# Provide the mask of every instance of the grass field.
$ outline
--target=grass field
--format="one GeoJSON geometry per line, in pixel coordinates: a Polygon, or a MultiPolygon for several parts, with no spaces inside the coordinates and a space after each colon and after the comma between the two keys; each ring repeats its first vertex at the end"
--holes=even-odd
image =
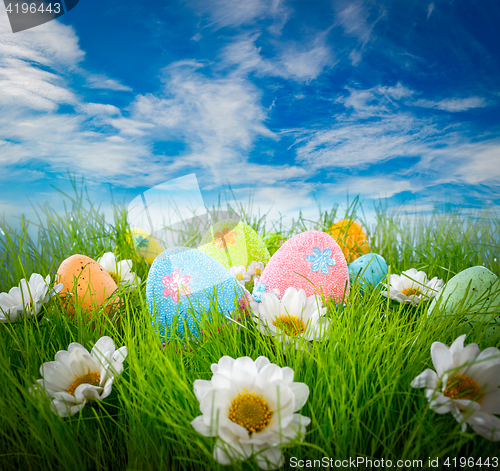
{"type": "MultiPolygon", "coordinates": [[[[149,265],[143,260],[133,265],[142,282],[140,290],[120,293],[124,305],[110,316],[101,315],[86,323],[82,314],[70,320],[59,301],[50,301],[38,322],[34,317],[14,325],[0,324],[0,470],[190,470],[227,469],[212,458],[215,439],[201,436],[189,424],[201,412],[192,388],[195,379],[211,379],[210,365],[224,356],[256,358],[263,355],[280,366],[290,366],[295,372],[294,380],[308,384],[311,393],[300,413],[312,419],[303,442],[292,443],[285,450],[285,468],[293,468],[293,457],[303,460],[365,458],[391,460],[395,469],[397,460],[422,460],[422,465],[407,463],[404,469],[427,469],[429,459],[438,457],[441,469],[446,457],[498,457],[498,443],[488,441],[471,430],[464,434],[451,414],[439,415],[429,409],[423,390],[410,388],[410,382],[426,368],[433,368],[429,351],[435,340],[449,345],[455,340],[462,319],[458,316],[450,323],[426,316],[427,303],[412,308],[388,300],[377,293],[365,295],[354,285],[342,316],[330,304],[326,315],[332,320],[328,339],[303,352],[279,348],[253,328],[237,330],[235,324],[216,322],[202,326],[204,334],[199,340],[172,340],[163,348],[157,331],[153,328],[144,293],[149,265]],[[78,414],[64,419],[53,414],[50,408],[27,390],[40,376],[40,364],[53,360],[57,350],[64,350],[75,341],[90,349],[103,334],[112,337],[117,347],[128,346],[123,374],[115,381],[110,397],[87,406],[78,414]]],[[[500,230],[498,217],[486,208],[473,214],[460,209],[449,212],[436,210],[431,216],[409,215],[379,207],[376,212],[376,224],[366,224],[371,251],[383,255],[393,274],[414,267],[446,281],[465,268],[481,265],[500,275],[500,230]]],[[[54,275],[63,260],[76,252],[96,259],[105,252],[114,251],[123,259],[135,257],[126,239],[126,212],[117,206],[114,225],[108,225],[97,207],[86,199],[85,192],[75,187],[75,195],[69,196],[66,214],[58,214],[47,205],[40,209],[41,220],[28,223],[38,225],[39,235],[37,242],[28,237],[26,220],[15,231],[2,222],[0,236],[0,291],[6,291],[34,273],[54,275]]],[[[352,216],[364,223],[360,206],[356,201],[345,214],[321,210],[316,221],[306,221],[299,214],[287,229],[235,206],[242,218],[264,237],[266,228],[281,231],[286,238],[308,229],[326,230],[337,220],[352,216]]],[[[477,342],[480,349],[500,345],[500,335],[486,339],[479,327],[469,334],[465,343],[477,342]]],[[[231,469],[258,469],[255,460],[236,463],[231,469]]]]}

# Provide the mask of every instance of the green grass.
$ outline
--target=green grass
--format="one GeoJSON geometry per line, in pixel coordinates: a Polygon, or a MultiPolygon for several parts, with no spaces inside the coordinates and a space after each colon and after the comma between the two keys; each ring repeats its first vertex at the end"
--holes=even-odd
{"type": "MultiPolygon", "coordinates": [[[[70,321],[60,303],[51,300],[41,320],[31,319],[12,326],[0,324],[0,470],[59,470],[191,470],[226,469],[211,458],[215,439],[198,435],[189,423],[201,413],[192,388],[195,379],[211,379],[210,365],[226,354],[232,357],[264,355],[280,366],[289,366],[295,370],[295,381],[305,382],[310,388],[309,400],[299,413],[312,419],[303,442],[293,443],[285,450],[286,468],[291,457],[302,459],[346,459],[360,457],[389,460],[423,460],[425,470],[429,458],[461,457],[498,457],[498,446],[471,432],[461,434],[459,425],[450,414],[439,415],[430,410],[423,389],[412,389],[409,382],[426,368],[433,368],[429,349],[434,340],[449,344],[459,335],[460,315],[446,322],[426,316],[427,303],[413,308],[394,303],[376,293],[365,295],[353,285],[344,313],[339,316],[330,304],[327,314],[332,321],[328,339],[298,354],[293,347],[283,350],[252,328],[237,331],[235,324],[224,325],[219,321],[203,325],[204,335],[198,340],[173,340],[161,349],[161,339],[152,324],[145,297],[148,264],[143,260],[133,267],[143,281],[139,291],[121,294],[124,304],[114,319],[103,315],[87,323],[80,314],[70,321]],[[74,416],[63,420],[52,413],[49,406],[30,394],[28,389],[40,376],[40,364],[54,359],[55,353],[75,341],[90,349],[102,335],[112,336],[117,347],[129,346],[123,375],[114,383],[112,394],[102,402],[86,407],[74,416]]],[[[316,221],[305,220],[300,213],[287,229],[281,221],[267,221],[265,216],[253,216],[248,208],[232,207],[264,237],[266,230],[279,232],[287,238],[308,229],[325,230],[340,218],[354,217],[363,224],[369,234],[371,251],[383,255],[394,274],[413,267],[425,270],[429,278],[437,276],[446,280],[465,268],[482,264],[499,275],[499,220],[485,208],[479,213],[435,211],[431,216],[413,215],[378,207],[375,225],[365,222],[361,207],[356,198],[345,214],[337,214],[338,208],[320,212],[316,221]]],[[[0,291],[7,291],[34,272],[54,275],[61,261],[76,252],[95,258],[112,249],[124,259],[133,257],[133,248],[126,243],[127,218],[123,208],[116,208],[114,225],[107,224],[103,215],[75,184],[75,195],[70,198],[65,214],[59,215],[47,205],[38,209],[43,213],[38,222],[22,221],[17,232],[1,222],[0,243],[0,291]],[[27,225],[37,223],[40,237],[35,242],[28,237],[27,225]]],[[[485,339],[480,325],[468,335],[466,343],[477,342],[481,349],[500,345],[500,336],[485,339]]],[[[258,469],[255,460],[236,463],[231,469],[258,469]]]]}

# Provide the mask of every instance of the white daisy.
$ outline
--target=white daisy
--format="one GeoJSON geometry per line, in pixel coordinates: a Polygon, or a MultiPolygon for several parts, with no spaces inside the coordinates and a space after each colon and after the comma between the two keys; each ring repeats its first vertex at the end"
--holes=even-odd
{"type": "Polygon", "coordinates": [[[230,272],[235,276],[238,281],[239,285],[245,286],[245,283],[250,281],[251,277],[251,276],[247,271],[244,265],[239,265],[241,266],[234,266],[230,268],[230,272]]]}
{"type": "Polygon", "coordinates": [[[389,293],[386,291],[382,292],[382,296],[388,297],[401,303],[410,303],[417,306],[421,300],[428,300],[435,297],[444,284],[443,280],[436,277],[429,281],[424,271],[418,271],[414,268],[410,269],[402,272],[401,276],[393,274],[390,275],[390,280],[389,293]]]}
{"type": "Polygon", "coordinates": [[[302,439],[305,433],[305,428],[310,422],[309,418],[296,413],[306,403],[309,393],[309,387],[303,383],[293,382],[294,372],[289,366],[281,368],[262,356],[255,361],[248,357],[234,359],[224,355],[217,364],[211,364],[213,375],[211,380],[195,380],[194,385],[194,392],[199,402],[202,415],[195,418],[191,423],[195,430],[205,436],[218,437],[214,450],[214,457],[220,464],[229,465],[232,461],[243,460],[255,454],[260,469],[274,469],[285,464],[280,446],[297,438],[302,439]]]}
{"type": "Polygon", "coordinates": [[[126,345],[115,351],[115,345],[111,337],[105,336],[97,341],[90,354],[87,349],[78,343],[71,343],[67,351],[63,350],[57,352],[54,361],[44,363],[40,368],[40,372],[43,378],[38,380],[31,388],[32,393],[44,394],[52,399],[51,408],[54,413],[64,417],[75,414],[85,406],[88,401],[101,401],[110,395],[114,378],[123,371],[123,362],[127,356],[128,352],[126,345]]]}
{"type": "Polygon", "coordinates": [[[62,282],[49,289],[50,283],[50,274],[45,279],[39,274],[33,273],[28,282],[23,278],[20,282],[18,287],[11,288],[9,292],[0,293],[0,321],[4,323],[11,322],[16,322],[22,318],[24,312],[28,318],[34,316],[38,315],[43,305],[49,301],[51,295],[58,293],[63,287],[62,282]]]}
{"type": "Polygon", "coordinates": [[[435,371],[427,368],[410,383],[413,388],[426,388],[425,394],[430,403],[430,408],[440,414],[451,412],[453,416],[462,426],[462,431],[465,432],[468,424],[473,428],[475,432],[490,440],[500,441],[500,418],[492,414],[500,414],[500,352],[497,348],[491,347],[481,352],[475,342],[464,347],[465,334],[456,339],[450,347],[440,342],[434,342],[431,347],[431,355],[435,371]]]}
{"type": "Polygon", "coordinates": [[[118,262],[114,253],[110,252],[106,252],[103,256],[96,260],[112,277],[117,285],[122,286],[126,286],[134,290],[140,284],[141,280],[132,270],[132,260],[123,260],[118,262]]]}
{"type": "Polygon", "coordinates": [[[257,323],[264,334],[271,336],[283,336],[282,340],[287,342],[295,340],[299,336],[309,340],[323,341],[330,324],[330,320],[323,317],[326,312],[326,308],[322,307],[322,302],[319,297],[314,295],[308,297],[303,289],[297,290],[293,287],[288,287],[281,300],[274,293],[266,292],[262,293],[260,303],[251,300],[251,305],[254,315],[253,320],[257,323]]]}
{"type": "Polygon", "coordinates": [[[264,263],[260,262],[252,261],[247,270],[250,275],[254,277],[254,283],[255,281],[255,277],[257,277],[257,279],[261,279],[260,278],[264,269],[264,263]]]}

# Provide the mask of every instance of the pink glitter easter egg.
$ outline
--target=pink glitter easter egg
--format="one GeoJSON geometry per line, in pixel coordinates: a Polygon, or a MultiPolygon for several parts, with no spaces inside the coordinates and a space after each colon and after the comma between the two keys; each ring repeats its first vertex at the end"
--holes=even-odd
{"type": "Polygon", "coordinates": [[[334,239],[328,234],[320,231],[308,231],[297,235],[285,242],[271,258],[263,272],[259,283],[254,290],[254,295],[258,301],[262,292],[278,289],[281,298],[288,287],[305,290],[307,296],[323,293],[327,300],[331,295],[336,303],[345,301],[349,294],[349,274],[346,259],[341,249],[334,239]]]}

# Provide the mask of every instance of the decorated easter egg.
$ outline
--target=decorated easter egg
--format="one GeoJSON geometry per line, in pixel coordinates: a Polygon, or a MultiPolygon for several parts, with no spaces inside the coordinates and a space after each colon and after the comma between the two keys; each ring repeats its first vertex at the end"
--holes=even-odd
{"type": "Polygon", "coordinates": [[[464,334],[474,328],[476,324],[486,331],[487,338],[500,329],[500,280],[494,273],[482,266],[475,266],[462,271],[450,279],[441,290],[439,295],[431,302],[427,315],[431,315],[436,310],[445,318],[459,316],[467,322],[463,330],[464,334]]]}
{"type": "Polygon", "coordinates": [[[343,299],[347,299],[349,292],[349,277],[347,264],[344,256],[339,246],[330,235],[320,231],[308,231],[294,236],[284,243],[272,257],[263,272],[260,281],[254,288],[253,294],[256,300],[260,300],[260,295],[265,291],[279,290],[281,298],[288,287],[293,287],[298,290],[303,288],[308,296],[315,294],[321,295],[323,293],[326,299],[332,296],[336,303],[343,299]]]}
{"type": "Polygon", "coordinates": [[[348,267],[350,282],[352,283],[356,282],[360,284],[362,291],[369,292],[376,288],[380,289],[385,286],[381,282],[388,273],[388,266],[384,258],[378,254],[373,253],[369,253],[359,257],[350,263],[348,267]]]}
{"type": "Polygon", "coordinates": [[[161,253],[164,251],[164,248],[159,240],[143,229],[132,227],[131,232],[136,252],[140,257],[145,258],[148,264],[152,264],[154,259],[161,253]]]}
{"type": "Polygon", "coordinates": [[[128,229],[123,233],[123,237],[120,233],[117,237],[121,239],[119,244],[118,238],[117,238],[115,248],[114,246],[113,252],[116,256],[125,259],[130,259],[137,264],[141,262],[141,258],[138,254],[135,248],[131,231],[128,229]],[[123,245],[126,245],[125,251],[123,245]]]}
{"type": "Polygon", "coordinates": [[[330,229],[330,234],[341,247],[348,264],[360,256],[369,252],[369,247],[366,234],[362,227],[355,221],[348,219],[344,219],[332,225],[330,229]]]}
{"type": "Polygon", "coordinates": [[[161,334],[169,338],[175,335],[183,338],[187,330],[198,337],[203,319],[211,320],[217,317],[223,317],[234,309],[238,309],[238,302],[244,294],[243,289],[232,274],[218,262],[208,255],[198,250],[184,247],[176,247],[165,250],[154,260],[147,277],[146,293],[149,309],[153,317],[153,322],[158,325],[161,334]]]}
{"type": "MultiPolygon", "coordinates": [[[[57,271],[55,283],[62,283],[63,287],[58,295],[66,301],[66,308],[69,315],[75,313],[75,304],[80,305],[83,310],[88,312],[103,304],[106,300],[112,296],[117,287],[117,285],[109,273],[99,264],[88,256],[77,254],[71,256],[62,262],[57,271]]],[[[119,298],[116,298],[105,307],[108,312],[119,302],[119,298]]]]}
{"type": "Polygon", "coordinates": [[[261,237],[249,226],[243,222],[233,219],[228,219],[218,222],[212,226],[210,230],[205,233],[198,250],[212,257],[228,269],[234,266],[243,265],[247,267],[252,261],[261,262],[265,264],[269,261],[270,257],[269,251],[261,237]]]}
{"type": "Polygon", "coordinates": [[[275,232],[271,232],[266,234],[263,240],[267,247],[270,254],[271,255],[272,255],[282,246],[285,241],[284,236],[280,233],[275,232]]]}

